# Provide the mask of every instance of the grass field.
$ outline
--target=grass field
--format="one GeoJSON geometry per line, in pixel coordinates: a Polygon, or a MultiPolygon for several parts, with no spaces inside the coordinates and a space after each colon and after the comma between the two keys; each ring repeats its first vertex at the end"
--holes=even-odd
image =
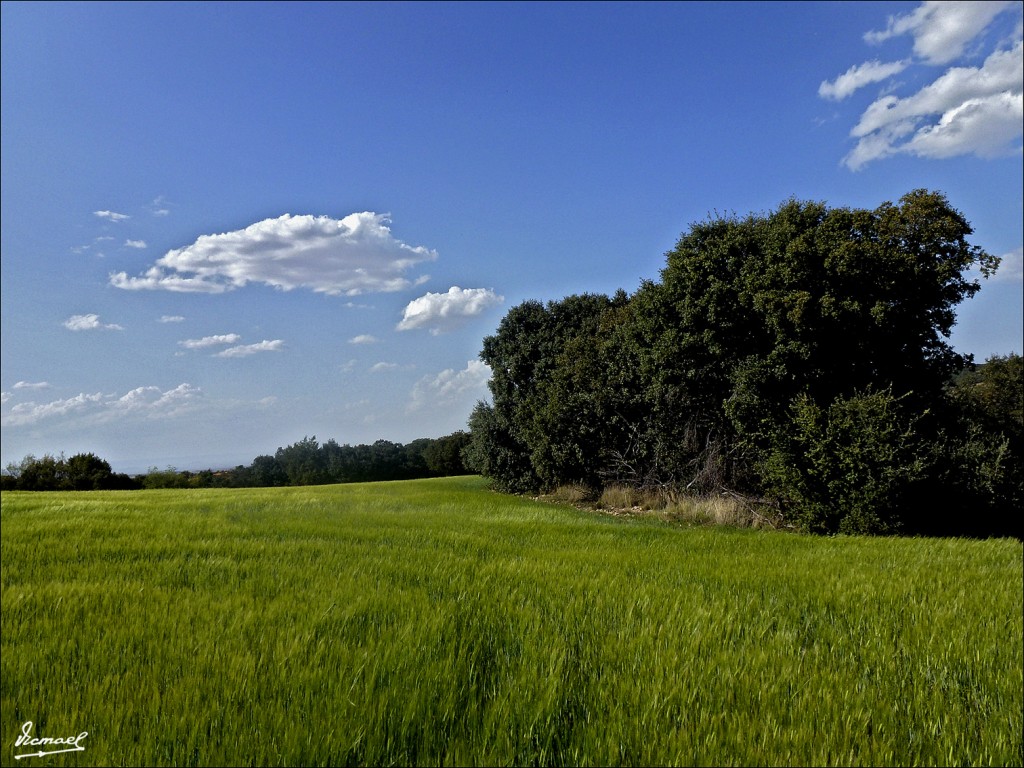
{"type": "Polygon", "coordinates": [[[1021,765],[1024,697],[1024,561],[1021,542],[924,539],[817,538],[767,531],[673,526],[653,520],[617,519],[489,492],[478,478],[305,488],[2,495],[2,765],[632,764],[637,765],[1021,765]],[[83,751],[19,760],[16,740],[30,719],[36,736],[62,737],[88,731],[83,751]]]}

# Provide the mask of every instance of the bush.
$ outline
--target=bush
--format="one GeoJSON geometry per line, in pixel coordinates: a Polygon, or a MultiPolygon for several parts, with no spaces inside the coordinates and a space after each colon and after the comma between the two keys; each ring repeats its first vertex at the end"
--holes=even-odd
{"type": "Polygon", "coordinates": [[[792,404],[789,424],[772,436],[772,445],[759,463],[759,470],[767,489],[778,497],[787,516],[807,531],[822,533],[894,533],[902,528],[901,511],[915,482],[926,475],[926,448],[914,430],[917,419],[904,414],[897,399],[888,390],[838,398],[824,410],[806,396],[798,397],[792,404]]]}

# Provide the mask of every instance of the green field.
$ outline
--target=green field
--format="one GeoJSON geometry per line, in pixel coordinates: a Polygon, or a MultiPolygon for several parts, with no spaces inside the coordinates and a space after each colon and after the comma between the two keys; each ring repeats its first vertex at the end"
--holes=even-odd
{"type": "Polygon", "coordinates": [[[477,477],[406,482],[278,489],[2,494],[2,764],[7,765],[307,765],[346,764],[1021,765],[1024,699],[1024,560],[1021,542],[802,536],[768,531],[676,526],[653,520],[615,518],[489,492],[477,477]],[[16,761],[16,739],[30,719],[38,736],[61,737],[88,731],[82,751],[16,761]]]}

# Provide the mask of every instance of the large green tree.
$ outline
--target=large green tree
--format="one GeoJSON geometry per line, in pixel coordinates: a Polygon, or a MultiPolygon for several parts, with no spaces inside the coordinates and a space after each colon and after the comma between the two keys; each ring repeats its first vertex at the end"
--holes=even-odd
{"type": "Polygon", "coordinates": [[[972,362],[948,344],[957,305],[980,290],[972,270],[990,275],[999,261],[968,241],[972,227],[941,193],[918,190],[871,210],[830,207],[824,203],[789,200],[768,214],[717,216],[693,225],[670,251],[660,281],[647,281],[630,297],[573,296],[556,303],[526,302],[510,311],[494,336],[485,339],[481,358],[492,367],[492,403],[479,405],[470,422],[475,465],[507,489],[544,488],[567,482],[628,482],[704,492],[724,487],[770,496],[812,530],[896,530],[900,505],[943,459],[962,436],[950,439],[947,382],[972,362]]]}

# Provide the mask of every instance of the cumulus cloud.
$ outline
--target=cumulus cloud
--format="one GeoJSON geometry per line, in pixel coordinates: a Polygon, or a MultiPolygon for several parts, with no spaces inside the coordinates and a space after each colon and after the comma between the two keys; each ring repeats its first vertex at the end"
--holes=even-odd
{"type": "Polygon", "coordinates": [[[98,210],[93,212],[96,217],[115,222],[119,222],[130,218],[130,216],[125,214],[120,213],[107,210],[98,210]]]}
{"type": "Polygon", "coordinates": [[[427,328],[434,335],[453,330],[489,308],[501,303],[505,299],[488,288],[464,289],[454,285],[447,293],[428,293],[412,301],[405,307],[402,320],[395,328],[400,331],[427,328]]]}
{"type": "Polygon", "coordinates": [[[214,335],[205,337],[198,339],[189,339],[177,342],[179,345],[187,349],[200,349],[218,345],[233,344],[241,340],[240,334],[230,333],[232,334],[214,335]]]}
{"type": "Polygon", "coordinates": [[[340,220],[324,216],[286,214],[275,219],[267,219],[233,232],[201,236],[192,245],[169,251],[140,276],[130,277],[124,272],[110,274],[110,285],[127,290],[165,290],[181,292],[221,293],[253,283],[267,285],[283,290],[302,288],[326,294],[351,296],[372,292],[390,292],[406,289],[423,280],[412,281],[405,276],[416,264],[437,259],[436,252],[422,246],[410,246],[391,235],[389,216],[372,212],[352,213],[340,220]]]}
{"type": "Polygon", "coordinates": [[[143,249],[147,248],[147,243],[143,240],[133,240],[129,239],[125,241],[125,247],[128,247],[136,249],[143,249]]]}
{"type": "Polygon", "coordinates": [[[97,314],[86,314],[84,315],[74,315],[67,319],[63,324],[66,329],[74,331],[95,330],[123,330],[122,326],[115,324],[105,324],[101,323],[97,314]]]}
{"type": "Polygon", "coordinates": [[[82,393],[72,397],[43,403],[27,402],[15,405],[2,418],[2,426],[7,427],[25,426],[52,419],[71,417],[88,417],[92,423],[104,423],[129,417],[140,417],[148,419],[170,418],[191,410],[201,396],[201,390],[187,383],[183,383],[172,389],[164,391],[154,386],[139,387],[124,394],[82,393]]]}
{"type": "Polygon", "coordinates": [[[408,410],[414,411],[426,408],[450,407],[469,400],[475,400],[486,394],[486,386],[491,377],[491,368],[480,360],[470,360],[464,370],[447,369],[435,375],[425,376],[417,382],[413,389],[408,410]]]}
{"type": "Polygon", "coordinates": [[[947,64],[962,56],[966,46],[982,32],[997,15],[1020,4],[1012,2],[990,2],[982,0],[955,1],[951,0],[931,1],[925,2],[909,14],[890,16],[885,30],[867,32],[863,38],[870,44],[879,44],[896,36],[911,34],[914,39],[914,53],[927,63],[936,65],[947,64]]]}
{"type": "Polygon", "coordinates": [[[348,340],[348,343],[356,345],[371,344],[378,342],[378,339],[372,335],[368,334],[360,334],[348,340]]]}
{"type": "Polygon", "coordinates": [[[885,80],[892,76],[901,72],[907,67],[909,62],[903,61],[884,63],[874,60],[852,67],[833,81],[825,81],[820,84],[818,93],[820,97],[836,100],[843,100],[862,87],[877,82],[885,80]]]}
{"type": "MultiPolygon", "coordinates": [[[[859,170],[868,163],[901,153],[935,159],[966,155],[990,158],[1021,153],[1020,139],[1024,132],[1024,49],[1022,45],[1022,27],[1019,22],[1006,45],[991,51],[980,66],[951,66],[916,92],[902,97],[891,92],[878,97],[866,108],[849,134],[858,142],[842,161],[850,170],[859,170]]],[[[909,14],[891,17],[886,30],[866,33],[865,39],[873,45],[907,33],[913,37],[915,58],[889,64],[871,61],[855,66],[834,80],[823,82],[819,88],[820,97],[842,100],[864,85],[884,81],[915,63],[947,65],[964,56],[974,55],[986,41],[984,35],[998,15],[1009,10],[1021,11],[1019,2],[926,2],[909,14]]]]}
{"type": "Polygon", "coordinates": [[[282,349],[284,344],[283,340],[264,340],[257,343],[232,347],[218,353],[214,356],[224,358],[231,358],[244,357],[263,352],[274,351],[278,351],[282,349]]]}

